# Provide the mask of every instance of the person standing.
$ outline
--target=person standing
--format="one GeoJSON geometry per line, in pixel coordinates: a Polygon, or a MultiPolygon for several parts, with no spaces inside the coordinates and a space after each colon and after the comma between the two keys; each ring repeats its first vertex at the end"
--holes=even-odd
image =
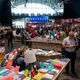
{"type": "Polygon", "coordinates": [[[0,34],[2,39],[4,39],[4,31],[2,30],[1,29],[0,34]]]}
{"type": "Polygon", "coordinates": [[[21,34],[21,43],[24,44],[25,42],[25,36],[24,29],[22,29],[21,34]]]}
{"type": "Polygon", "coordinates": [[[66,32],[62,29],[60,31],[61,40],[63,40],[66,36],[66,32]]]}
{"type": "Polygon", "coordinates": [[[78,45],[80,49],[80,29],[79,29],[77,34],[78,44],[78,45]]]}
{"type": "Polygon", "coordinates": [[[9,48],[11,44],[12,49],[13,47],[13,42],[12,44],[13,37],[13,33],[11,29],[9,30],[8,30],[7,34],[8,46],[9,48]]]}
{"type": "MultiPolygon", "coordinates": [[[[26,32],[25,35],[25,39],[27,40],[31,40],[31,34],[28,32],[26,32]]],[[[32,44],[33,43],[29,41],[25,43],[27,44],[26,45],[30,48],[31,48],[32,44]]]]}
{"type": "MultiPolygon", "coordinates": [[[[65,50],[66,59],[67,58],[69,58],[71,63],[71,71],[73,75],[76,75],[75,71],[75,67],[76,53],[76,49],[77,45],[75,40],[74,37],[74,32],[72,31],[70,31],[68,35],[68,37],[66,37],[63,41],[62,46],[65,50]]],[[[66,74],[69,74],[69,63],[66,67],[66,74]]]]}

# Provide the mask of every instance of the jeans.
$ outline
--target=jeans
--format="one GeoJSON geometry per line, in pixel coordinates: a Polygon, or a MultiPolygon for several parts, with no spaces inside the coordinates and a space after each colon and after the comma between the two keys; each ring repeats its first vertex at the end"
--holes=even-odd
{"type": "Polygon", "coordinates": [[[8,40],[8,47],[10,47],[10,44],[13,49],[13,45],[12,40],[8,40]]]}

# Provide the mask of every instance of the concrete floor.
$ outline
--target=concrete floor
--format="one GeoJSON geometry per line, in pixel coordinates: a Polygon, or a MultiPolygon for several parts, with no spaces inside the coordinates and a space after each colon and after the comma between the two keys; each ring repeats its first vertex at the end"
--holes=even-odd
{"type": "MultiPolygon", "coordinates": [[[[77,73],[79,78],[77,78],[73,76],[71,76],[71,74],[68,76],[62,73],[62,75],[61,75],[59,80],[80,80],[80,49],[77,53],[76,64],[76,73],[77,73]]],[[[20,43],[22,42],[15,42],[14,40],[13,45],[13,49],[12,48],[8,48],[7,45],[7,41],[5,41],[6,45],[5,43],[6,51],[6,53],[10,52],[14,49],[17,48],[21,47],[23,44],[20,43]]],[[[65,71],[64,69],[63,73],[65,71]]]]}

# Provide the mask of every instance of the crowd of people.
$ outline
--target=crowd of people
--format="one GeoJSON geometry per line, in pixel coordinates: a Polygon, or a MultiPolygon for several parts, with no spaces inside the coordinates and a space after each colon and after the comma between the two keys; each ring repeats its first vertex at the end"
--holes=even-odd
{"type": "MultiPolygon", "coordinates": [[[[70,59],[71,65],[71,70],[72,74],[76,75],[75,66],[76,57],[76,53],[78,49],[76,48],[80,48],[78,41],[78,37],[80,40],[80,36],[79,38],[78,34],[80,34],[80,33],[75,34],[77,33],[74,32],[74,30],[70,30],[72,31],[69,31],[68,36],[67,36],[63,39],[62,46],[63,50],[64,48],[64,55],[63,53],[64,57],[65,57],[70,59]],[[75,35],[76,34],[76,38],[75,35]]],[[[26,47],[23,47],[19,49],[18,48],[17,55],[14,57],[13,62],[14,62],[13,65],[18,65],[22,68],[20,68],[21,70],[25,68],[27,64],[24,62],[28,61],[26,60],[25,59],[26,56],[27,60],[29,56],[29,58],[32,57],[32,52],[30,56],[30,53],[28,53],[28,49],[30,48],[26,47]],[[16,62],[16,60],[17,60],[17,61],[16,62]],[[23,66],[24,66],[24,67],[23,68],[23,66]]],[[[69,74],[69,63],[66,68],[66,74],[69,74]]],[[[36,60],[35,59],[35,61],[36,61],[36,60]]]]}
{"type": "Polygon", "coordinates": [[[62,27],[64,26],[60,27],[62,26],[55,27],[51,26],[53,27],[40,27],[42,26],[34,28],[28,29],[30,28],[21,29],[17,28],[19,29],[10,29],[3,31],[5,30],[0,30],[0,36],[3,40],[5,37],[8,41],[8,45],[7,45],[9,48],[10,44],[12,48],[13,46],[12,40],[17,36],[15,35],[19,35],[20,38],[18,39],[21,39],[22,44],[26,43],[25,42],[25,40],[30,40],[32,38],[39,37],[43,38],[47,38],[48,39],[49,38],[55,40],[53,39],[61,40],[61,41],[68,36],[69,31],[73,31],[75,34],[73,35],[77,38],[78,38],[79,45],[80,43],[79,39],[80,40],[79,38],[80,36],[79,33],[80,35],[80,30],[75,27],[74,28],[68,27],[62,27]]]}
{"type": "MultiPolygon", "coordinates": [[[[32,30],[26,29],[19,29],[15,31],[17,31],[16,34],[20,34],[21,35],[21,39],[22,43],[25,43],[25,40],[30,40],[32,38],[39,37],[43,38],[47,38],[61,40],[62,42],[62,53],[64,56],[65,57],[70,59],[71,65],[71,69],[69,72],[69,64],[67,65],[66,70],[66,74],[69,74],[71,70],[72,74],[76,75],[75,67],[76,55],[77,50],[80,48],[80,29],[78,29],[75,27],[72,28],[68,27],[70,28],[66,27],[67,28],[63,27],[58,27],[54,28],[50,27],[52,28],[42,27],[38,27],[36,28],[35,29],[33,28],[32,30]]],[[[20,66],[20,70],[22,70],[26,68],[26,65],[28,65],[28,63],[26,63],[25,58],[26,56],[28,60],[28,55],[30,59],[31,56],[32,58],[32,52],[30,56],[28,53],[28,50],[30,47],[29,45],[29,48],[27,47],[23,47],[17,50],[17,54],[14,56],[13,60],[13,64],[14,66],[18,65],[20,66]]],[[[13,49],[13,40],[15,36],[14,35],[14,30],[16,29],[8,29],[10,30],[6,30],[5,32],[2,30],[0,30],[0,40],[8,39],[7,40],[8,44],[6,45],[9,47],[11,46],[13,49]]],[[[36,56],[34,55],[33,55],[34,57],[36,56]]],[[[35,59],[36,61],[36,58],[35,59]]]]}
{"type": "Polygon", "coordinates": [[[8,30],[3,31],[5,30],[0,30],[0,40],[5,41],[6,38],[7,40],[7,44],[8,42],[7,47],[12,47],[13,49],[13,43],[12,42],[13,38],[13,34],[12,29],[8,29],[8,30]]]}

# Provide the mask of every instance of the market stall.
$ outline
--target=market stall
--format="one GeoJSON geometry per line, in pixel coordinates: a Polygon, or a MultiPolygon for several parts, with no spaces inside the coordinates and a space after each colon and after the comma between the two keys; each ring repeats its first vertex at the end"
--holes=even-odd
{"type": "Polygon", "coordinates": [[[61,53],[53,51],[54,50],[50,50],[38,49],[32,49],[31,51],[35,53],[36,55],[37,62],[38,61],[45,61],[49,59],[51,59],[55,57],[60,57],[61,55],[61,53]]]}
{"type": "Polygon", "coordinates": [[[4,67],[0,68],[0,80],[57,80],[57,79],[60,75],[66,66],[69,62],[70,60],[66,58],[62,58],[64,59],[51,59],[47,60],[44,62],[39,62],[39,69],[35,68],[37,69],[29,70],[27,70],[27,69],[23,71],[19,71],[18,72],[19,68],[18,66],[15,67],[11,66],[11,61],[9,61],[7,65],[5,66],[7,67],[4,67]]]}
{"type": "Polygon", "coordinates": [[[50,40],[43,38],[34,38],[30,40],[26,40],[26,43],[31,42],[32,44],[32,48],[41,49],[53,50],[57,51],[61,51],[62,45],[62,41],[56,40],[50,40]]]}
{"type": "MultiPolygon", "coordinates": [[[[32,55],[31,53],[34,53],[36,56],[36,61],[45,61],[49,59],[53,59],[55,57],[61,57],[61,53],[59,52],[58,52],[51,50],[38,49],[32,49],[34,48],[30,49],[29,48],[28,53],[30,53],[31,55],[29,56],[33,56],[32,55]]],[[[16,55],[17,51],[15,48],[11,53],[5,55],[9,56],[8,57],[8,59],[14,59],[12,58],[16,55]]]]}
{"type": "Polygon", "coordinates": [[[58,52],[57,52],[50,50],[52,51],[47,50],[37,49],[27,49],[29,50],[28,53],[26,54],[30,53],[29,54],[30,57],[24,60],[29,60],[27,61],[31,63],[30,64],[35,61],[36,63],[35,62],[33,66],[27,65],[29,66],[25,67],[27,68],[21,71],[19,71],[20,66],[12,66],[12,62],[13,62],[14,55],[16,55],[17,51],[15,48],[11,53],[6,54],[6,58],[7,58],[5,66],[0,68],[0,80],[57,80],[68,63],[69,63],[70,59],[66,58],[60,58],[62,57],[56,58],[56,56],[59,56],[62,54],[58,52]],[[36,55],[36,59],[34,59],[33,55],[31,53],[35,54],[36,55]],[[55,56],[54,60],[52,57],[52,56],[55,56]],[[8,55],[8,59],[7,57],[8,55]]]}

